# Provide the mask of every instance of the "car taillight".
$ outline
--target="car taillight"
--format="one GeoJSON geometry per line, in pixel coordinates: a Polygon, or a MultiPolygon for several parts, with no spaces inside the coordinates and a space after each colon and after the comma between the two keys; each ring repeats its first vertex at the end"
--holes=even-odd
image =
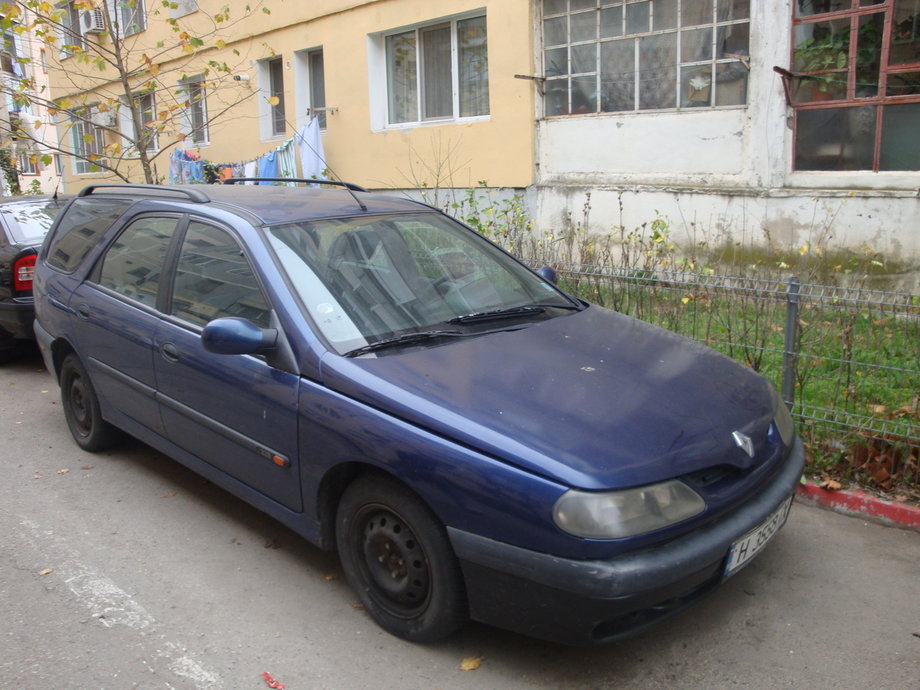
{"type": "Polygon", "coordinates": [[[13,286],[15,291],[27,291],[32,289],[33,279],[36,260],[36,254],[26,256],[22,257],[15,262],[13,274],[13,286]]]}

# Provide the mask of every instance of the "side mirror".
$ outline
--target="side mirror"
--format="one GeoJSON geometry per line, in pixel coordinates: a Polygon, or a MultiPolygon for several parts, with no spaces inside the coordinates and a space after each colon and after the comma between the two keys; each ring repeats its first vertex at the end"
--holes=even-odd
{"type": "Polygon", "coordinates": [[[551,284],[556,285],[558,280],[557,272],[550,266],[547,265],[540,268],[536,271],[538,275],[551,284]]]}
{"type": "Polygon", "coordinates": [[[246,319],[235,317],[216,318],[204,327],[201,336],[202,344],[207,351],[217,354],[254,354],[275,347],[279,332],[275,329],[262,329],[246,319]]]}

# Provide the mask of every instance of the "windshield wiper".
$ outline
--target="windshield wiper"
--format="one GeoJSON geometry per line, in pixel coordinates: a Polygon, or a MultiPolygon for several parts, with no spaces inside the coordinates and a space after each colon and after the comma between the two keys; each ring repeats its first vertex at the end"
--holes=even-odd
{"type": "Polygon", "coordinates": [[[420,342],[433,339],[445,337],[461,337],[467,334],[458,331],[444,330],[439,330],[435,331],[429,331],[405,333],[397,336],[380,340],[352,350],[345,353],[343,357],[356,357],[365,354],[392,347],[420,342]]]}
{"type": "Polygon", "coordinates": [[[535,304],[477,312],[459,316],[449,319],[446,323],[457,324],[494,319],[509,318],[534,314],[543,313],[546,309],[553,308],[568,310],[580,310],[583,308],[577,305],[564,303],[560,304],[553,303],[535,304]]]}

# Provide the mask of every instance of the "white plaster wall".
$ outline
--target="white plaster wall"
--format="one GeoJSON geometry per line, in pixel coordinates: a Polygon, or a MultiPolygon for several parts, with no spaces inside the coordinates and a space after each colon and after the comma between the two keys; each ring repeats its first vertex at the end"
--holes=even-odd
{"type": "Polygon", "coordinates": [[[729,236],[742,243],[764,241],[767,233],[776,241],[800,246],[819,232],[832,236],[833,242],[850,247],[862,245],[920,263],[919,199],[920,173],[792,173],[791,111],[786,104],[781,79],[772,66],[790,66],[791,2],[759,0],[752,4],[749,107],[699,111],[605,114],[537,119],[537,176],[534,213],[541,231],[555,232],[564,226],[566,217],[581,223],[587,191],[591,194],[590,230],[602,233],[622,224],[628,230],[652,219],[656,210],[669,217],[676,236],[684,241],[729,236]]]}

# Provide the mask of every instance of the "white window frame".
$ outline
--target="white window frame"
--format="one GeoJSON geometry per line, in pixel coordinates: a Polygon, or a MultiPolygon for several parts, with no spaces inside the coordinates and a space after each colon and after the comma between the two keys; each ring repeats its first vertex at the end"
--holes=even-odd
{"type": "MultiPolygon", "coordinates": [[[[320,117],[320,128],[325,130],[327,124],[326,111],[313,112],[310,108],[326,108],[325,95],[321,104],[314,103],[313,93],[315,77],[312,59],[318,54],[322,54],[325,63],[325,56],[322,45],[297,51],[294,54],[295,104],[297,113],[296,124],[298,130],[314,116],[320,117]]],[[[322,79],[325,83],[325,74],[322,79]]]]}
{"type": "Polygon", "coordinates": [[[72,158],[74,174],[80,175],[85,174],[95,174],[100,170],[93,170],[94,167],[98,168],[100,163],[87,160],[84,156],[93,155],[98,155],[102,158],[105,145],[105,130],[88,120],[72,119],[71,123],[70,132],[74,154],[72,158]],[[87,142],[82,138],[87,134],[91,134],[94,138],[92,142],[87,142]]]}
{"type": "Polygon", "coordinates": [[[184,108],[180,124],[180,132],[186,136],[186,141],[196,147],[202,147],[210,144],[207,102],[207,88],[206,81],[202,74],[179,81],[177,92],[180,102],[190,101],[184,108]],[[201,97],[193,102],[189,91],[190,87],[200,90],[201,97]],[[203,134],[199,140],[194,137],[196,130],[203,134]],[[196,128],[195,119],[200,119],[201,125],[196,128]]]}
{"type": "Polygon", "coordinates": [[[198,11],[198,0],[173,0],[173,2],[176,6],[170,8],[170,19],[177,19],[198,11]]]}
{"type": "Polygon", "coordinates": [[[145,1],[141,0],[112,0],[109,6],[111,22],[116,29],[120,38],[126,38],[144,31],[147,27],[145,1]]]}
{"type": "MultiPolygon", "coordinates": [[[[468,116],[460,116],[460,91],[458,25],[461,21],[478,18],[487,18],[487,13],[481,9],[397,28],[369,36],[369,71],[376,78],[370,79],[370,98],[373,105],[372,116],[372,126],[373,130],[414,128],[419,126],[438,125],[487,120],[491,117],[491,107],[486,113],[468,116]],[[424,86],[422,80],[424,58],[419,33],[441,26],[449,26],[451,43],[451,115],[427,118],[423,117],[424,86]],[[391,122],[388,95],[388,77],[387,38],[415,31],[416,69],[416,120],[391,122]]],[[[491,85],[487,82],[487,99],[491,97],[491,85]]],[[[488,52],[488,36],[485,43],[488,52]]]]}
{"type": "Polygon", "coordinates": [[[65,45],[69,45],[76,46],[81,49],[85,48],[84,38],[80,26],[80,10],[74,6],[74,0],[67,0],[56,4],[65,11],[64,15],[61,20],[61,25],[57,31],[61,49],[59,53],[60,58],[62,59],[72,56],[75,51],[69,50],[64,48],[65,45]]]}
{"type": "MultiPolygon", "coordinates": [[[[134,125],[131,110],[128,106],[126,99],[122,98],[119,110],[119,130],[127,140],[133,142],[138,139],[134,125]]],[[[154,92],[148,92],[135,97],[136,102],[140,103],[145,99],[150,99],[150,104],[148,110],[150,119],[156,120],[157,114],[157,107],[156,96],[154,92]]],[[[158,141],[158,133],[154,128],[153,133],[148,143],[146,150],[151,153],[155,153],[159,150],[158,141]]],[[[142,127],[146,121],[143,110],[141,111],[142,121],[142,127]]],[[[131,150],[131,153],[136,155],[136,151],[131,150]]]]}
{"type": "Polygon", "coordinates": [[[34,151],[30,150],[24,150],[18,154],[18,167],[20,175],[36,176],[41,173],[41,165],[38,154],[34,151]],[[33,155],[35,158],[33,163],[33,155]]]}
{"type": "MultiPolygon", "coordinates": [[[[282,73],[282,81],[284,81],[283,73],[289,65],[285,63],[282,56],[276,56],[272,58],[260,60],[256,63],[256,74],[259,87],[258,99],[260,136],[263,141],[278,140],[289,136],[285,125],[285,131],[280,133],[275,130],[275,107],[270,104],[269,99],[272,95],[272,87],[271,64],[280,61],[282,73]]],[[[286,100],[283,95],[284,91],[282,90],[281,102],[285,110],[285,118],[287,118],[286,100]]]]}

